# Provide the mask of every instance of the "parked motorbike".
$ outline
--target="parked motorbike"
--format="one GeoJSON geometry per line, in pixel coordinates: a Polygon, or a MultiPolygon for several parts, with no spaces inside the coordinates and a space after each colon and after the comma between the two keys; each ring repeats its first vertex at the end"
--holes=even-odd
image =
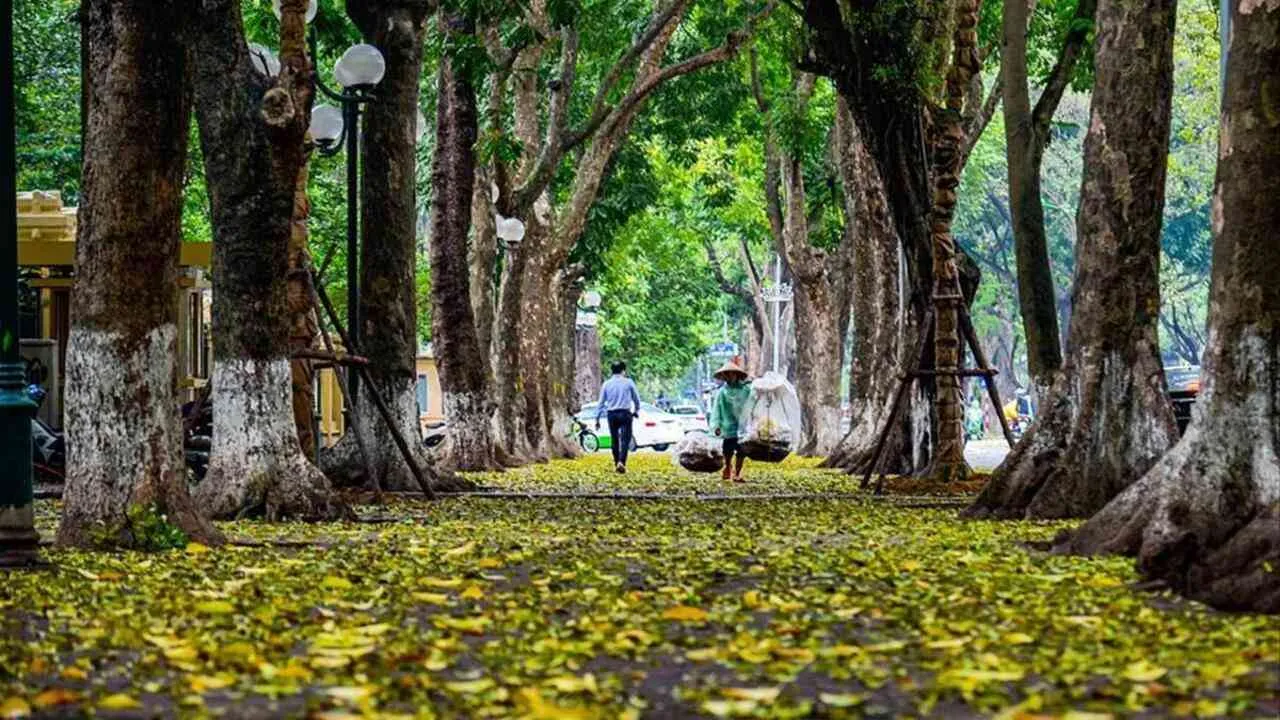
{"type": "MultiPolygon", "coordinates": [[[[32,417],[31,424],[33,478],[36,483],[61,483],[65,481],[66,446],[64,433],[49,426],[37,417],[32,417]]],[[[27,395],[38,407],[42,405],[47,395],[46,391],[36,383],[27,386],[27,395]]]]}

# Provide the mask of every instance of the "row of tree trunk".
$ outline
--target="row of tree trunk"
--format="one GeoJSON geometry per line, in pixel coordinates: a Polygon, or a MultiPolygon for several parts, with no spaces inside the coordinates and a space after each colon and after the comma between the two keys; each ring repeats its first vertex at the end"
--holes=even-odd
{"type": "Polygon", "coordinates": [[[77,246],[79,275],[68,354],[68,473],[60,538],[64,543],[146,545],[139,513],[159,513],[200,541],[217,542],[220,534],[205,519],[261,511],[269,517],[333,518],[349,512],[335,500],[328,480],[304,454],[293,419],[288,282],[296,192],[307,162],[304,142],[313,92],[305,39],[305,0],[285,0],[281,6],[280,73],[272,79],[259,74],[251,64],[238,0],[208,0],[193,11],[177,3],[91,1],[87,13],[88,87],[83,214],[77,246]],[[181,447],[182,429],[175,396],[176,327],[172,292],[176,281],[186,143],[192,106],[200,129],[215,237],[215,301],[214,434],[208,473],[190,498],[181,447]]]}
{"type": "MultiPolygon", "coordinates": [[[[1032,110],[1026,86],[1026,3],[1005,3],[1003,83],[1020,298],[1041,414],[1036,425],[1000,467],[967,515],[979,517],[1091,517],[1081,530],[1058,539],[1057,552],[1137,554],[1143,573],[1219,607],[1280,612],[1280,576],[1270,569],[1280,556],[1280,470],[1276,460],[1280,428],[1280,396],[1276,393],[1280,346],[1280,292],[1263,276],[1280,261],[1268,229],[1280,219],[1273,197],[1280,163],[1280,124],[1271,120],[1273,100],[1259,89],[1280,69],[1280,7],[1273,3],[1233,2],[1213,217],[1215,249],[1204,382],[1192,425],[1179,443],[1167,394],[1157,337],[1160,300],[1158,278],[1173,65],[1175,1],[1167,0],[1082,0],[1044,92],[1032,110]],[[1064,356],[1057,347],[1056,311],[1045,246],[1038,171],[1052,116],[1096,15],[1095,86],[1086,143],[1070,321],[1064,356]]],[[[948,249],[937,240],[939,211],[945,216],[946,158],[935,155],[933,206],[921,201],[920,163],[902,158],[903,150],[921,147],[911,93],[895,96],[872,76],[895,39],[866,31],[835,3],[812,0],[805,5],[820,68],[832,76],[864,133],[888,194],[887,209],[909,261],[923,231],[914,221],[934,210],[934,261],[948,249]]],[[[861,305],[855,316],[854,380],[872,358],[862,354],[861,343],[875,344],[877,329],[858,326],[858,314],[874,317],[875,309],[861,305]]],[[[859,457],[848,446],[867,432],[852,432],[831,460],[846,467],[859,457]]],[[[950,365],[942,320],[935,318],[937,366],[950,365]]],[[[977,3],[958,0],[957,29],[968,28],[977,3]]],[[[862,284],[878,298],[889,289],[867,277],[862,284]]],[[[856,260],[856,279],[875,265],[856,260]]],[[[923,305],[918,282],[913,300],[923,305]]],[[[925,266],[920,252],[913,269],[925,266]]]]}

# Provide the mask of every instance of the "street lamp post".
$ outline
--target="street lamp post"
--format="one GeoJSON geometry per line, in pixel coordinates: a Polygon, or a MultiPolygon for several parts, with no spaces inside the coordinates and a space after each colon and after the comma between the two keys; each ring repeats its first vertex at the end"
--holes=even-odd
{"type": "MultiPolygon", "coordinates": [[[[347,330],[352,346],[346,350],[353,353],[361,340],[359,255],[359,182],[360,118],[362,106],[374,100],[372,91],[385,75],[385,60],[376,47],[368,44],[358,44],[348,49],[335,65],[334,76],[344,92],[338,92],[325,85],[317,72],[314,77],[316,86],[324,96],[338,104],[338,108],[328,105],[318,105],[312,110],[310,134],[318,152],[329,157],[342,150],[345,142],[347,193],[347,330]]],[[[350,383],[352,396],[349,401],[354,402],[359,386],[354,374],[350,383]]],[[[311,55],[315,58],[315,36],[311,34],[311,55]]]]}
{"type": "Polygon", "coordinates": [[[772,333],[773,337],[772,360],[772,368],[773,372],[779,372],[780,358],[781,330],[780,326],[782,305],[793,300],[793,291],[790,283],[781,283],[781,270],[782,260],[780,256],[775,263],[773,285],[762,289],[765,302],[772,305],[772,333]]]}
{"type": "Polygon", "coordinates": [[[4,212],[0,227],[0,566],[30,565],[37,561],[38,536],[34,528],[31,439],[31,419],[36,414],[36,404],[26,395],[25,368],[19,352],[20,333],[18,303],[18,261],[17,254],[15,93],[13,63],[13,27],[12,6],[6,3],[0,30],[0,102],[0,196],[10,209],[4,212]]]}

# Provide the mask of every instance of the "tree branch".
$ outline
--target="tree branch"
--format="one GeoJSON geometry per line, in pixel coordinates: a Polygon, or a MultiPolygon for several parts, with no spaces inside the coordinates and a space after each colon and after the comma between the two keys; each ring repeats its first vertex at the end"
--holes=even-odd
{"type": "Polygon", "coordinates": [[[965,139],[962,151],[962,167],[966,163],[976,145],[988,126],[1000,104],[1003,94],[1004,72],[1002,64],[996,75],[986,98],[979,112],[972,116],[965,129],[965,139]]]}
{"type": "Polygon", "coordinates": [[[1084,50],[1085,42],[1093,28],[1097,5],[1097,0],[1079,0],[1070,24],[1057,60],[1046,82],[1045,87],[1032,112],[1032,130],[1039,150],[1042,151],[1048,140],[1048,128],[1074,71],[1077,63],[1084,50]]]}
{"type": "Polygon", "coordinates": [[[566,150],[579,144],[596,129],[605,124],[616,125],[619,118],[623,118],[636,109],[650,94],[667,81],[735,57],[742,45],[752,39],[757,26],[773,12],[780,0],[768,0],[764,8],[746,22],[743,28],[730,33],[724,44],[716,48],[666,67],[641,79],[616,107],[610,110],[607,105],[601,107],[602,116],[593,116],[584,130],[574,134],[565,142],[566,150]]]}
{"type": "Polygon", "coordinates": [[[752,292],[739,284],[730,282],[723,269],[721,261],[712,241],[709,237],[703,236],[703,243],[709,263],[719,286],[724,293],[741,298],[750,303],[752,292]]]}
{"type": "Polygon", "coordinates": [[[578,32],[565,26],[561,30],[562,44],[558,85],[551,85],[552,93],[544,142],[537,158],[525,179],[514,192],[513,207],[514,215],[523,216],[549,183],[564,153],[562,147],[567,121],[567,108],[576,76],[576,68],[579,40],[578,32]]]}

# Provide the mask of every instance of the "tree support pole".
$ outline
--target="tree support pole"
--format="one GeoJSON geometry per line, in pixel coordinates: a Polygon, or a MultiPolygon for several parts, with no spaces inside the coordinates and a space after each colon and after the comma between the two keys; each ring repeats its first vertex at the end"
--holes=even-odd
{"type": "MultiPolygon", "coordinates": [[[[984,370],[989,370],[990,366],[977,337],[968,308],[962,305],[960,313],[961,329],[974,355],[975,363],[984,370]]],[[[1003,434],[1010,448],[1016,444],[1003,412],[1003,406],[994,379],[994,370],[983,376],[987,391],[1001,426],[1003,434]]]]}
{"type": "MultiPolygon", "coordinates": [[[[374,404],[417,483],[428,499],[435,499],[435,493],[395,422],[385,402],[377,391],[365,365],[356,364],[350,371],[361,374],[369,386],[366,392],[374,404]]],[[[313,287],[332,324],[349,353],[356,353],[356,348],[351,345],[351,340],[342,326],[330,300],[317,278],[313,278],[313,287]]],[[[354,409],[356,405],[353,397],[348,397],[350,408],[354,409]]],[[[360,442],[360,435],[357,431],[357,441],[360,442]]],[[[375,487],[379,486],[375,478],[375,487]]]]}
{"type": "Polygon", "coordinates": [[[38,563],[37,549],[39,537],[34,528],[31,434],[31,420],[36,412],[37,406],[26,394],[25,367],[19,352],[20,329],[18,305],[18,262],[17,255],[15,95],[13,67],[13,16],[11,4],[6,2],[0,22],[0,200],[6,208],[0,221],[0,566],[26,566],[38,563]]]}

